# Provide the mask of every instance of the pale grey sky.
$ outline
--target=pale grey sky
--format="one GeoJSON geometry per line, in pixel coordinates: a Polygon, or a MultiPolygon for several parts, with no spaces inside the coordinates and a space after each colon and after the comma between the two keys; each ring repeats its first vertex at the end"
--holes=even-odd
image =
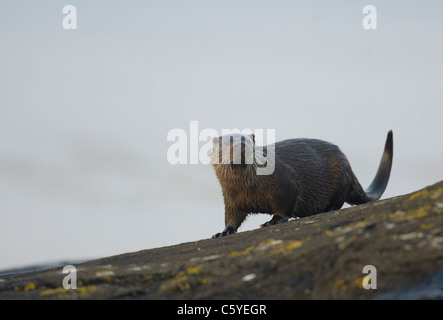
{"type": "MultiPolygon", "coordinates": [[[[394,162],[390,181],[383,198],[401,195],[443,179],[443,72],[442,1],[374,1],[166,1],[7,1],[0,2],[0,269],[64,259],[88,259],[207,238],[223,229],[223,201],[218,183],[210,167],[203,165],[169,165],[166,155],[170,143],[166,138],[169,131],[177,127],[189,132],[190,121],[198,121],[200,130],[211,127],[219,132],[225,128],[275,129],[277,140],[301,137],[320,138],[337,144],[345,153],[362,185],[367,187],[375,174],[388,130],[394,131],[394,162]],[[362,9],[367,3],[377,7],[377,30],[364,30],[362,9]],[[77,30],[63,30],[63,6],[73,4],[77,10],[77,30]]],[[[240,231],[256,228],[270,217],[261,215],[250,218],[240,231]]]]}

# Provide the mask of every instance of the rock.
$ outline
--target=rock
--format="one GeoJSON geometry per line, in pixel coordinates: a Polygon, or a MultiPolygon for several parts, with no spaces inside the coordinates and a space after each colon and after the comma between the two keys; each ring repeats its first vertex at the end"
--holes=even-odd
{"type": "Polygon", "coordinates": [[[217,239],[208,239],[166,247],[124,254],[86,262],[75,265],[75,277],[67,285],[77,284],[77,289],[64,289],[63,280],[74,275],[70,271],[62,274],[62,268],[0,276],[0,299],[7,299],[346,299],[363,299],[442,298],[441,276],[443,268],[443,181],[414,193],[367,204],[294,220],[274,226],[240,233],[217,239]],[[365,265],[370,271],[363,272],[365,265]],[[366,286],[377,287],[365,290],[366,286]]]}

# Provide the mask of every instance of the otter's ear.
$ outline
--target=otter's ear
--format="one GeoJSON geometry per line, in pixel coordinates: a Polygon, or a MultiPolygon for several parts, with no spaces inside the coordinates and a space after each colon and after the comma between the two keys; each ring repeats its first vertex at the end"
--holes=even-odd
{"type": "Polygon", "coordinates": [[[250,136],[254,143],[255,143],[255,135],[253,134],[248,135],[250,136]]]}
{"type": "Polygon", "coordinates": [[[219,142],[219,138],[221,137],[213,137],[212,140],[213,144],[218,144],[219,142]]]}

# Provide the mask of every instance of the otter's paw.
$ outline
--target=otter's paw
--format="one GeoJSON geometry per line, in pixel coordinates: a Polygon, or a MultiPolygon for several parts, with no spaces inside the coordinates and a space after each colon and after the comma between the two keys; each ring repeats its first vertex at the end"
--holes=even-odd
{"type": "Polygon", "coordinates": [[[274,215],[272,219],[269,221],[265,223],[260,225],[260,227],[265,227],[281,223],[284,223],[288,221],[290,219],[286,217],[278,216],[274,215]]]}
{"type": "Polygon", "coordinates": [[[232,227],[228,226],[229,227],[226,227],[224,231],[222,233],[218,233],[212,236],[212,239],[217,238],[224,236],[231,235],[231,234],[235,234],[236,232],[232,227]]]}

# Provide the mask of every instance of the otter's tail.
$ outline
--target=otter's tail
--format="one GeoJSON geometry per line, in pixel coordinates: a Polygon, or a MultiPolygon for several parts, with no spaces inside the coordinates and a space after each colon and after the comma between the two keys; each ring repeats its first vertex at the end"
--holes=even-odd
{"type": "Polygon", "coordinates": [[[386,188],[389,180],[391,170],[393,155],[393,134],[391,129],[388,133],[383,154],[375,177],[369,187],[364,191],[356,178],[355,177],[355,182],[354,187],[348,197],[345,201],[350,204],[360,204],[380,199],[386,188]]]}

